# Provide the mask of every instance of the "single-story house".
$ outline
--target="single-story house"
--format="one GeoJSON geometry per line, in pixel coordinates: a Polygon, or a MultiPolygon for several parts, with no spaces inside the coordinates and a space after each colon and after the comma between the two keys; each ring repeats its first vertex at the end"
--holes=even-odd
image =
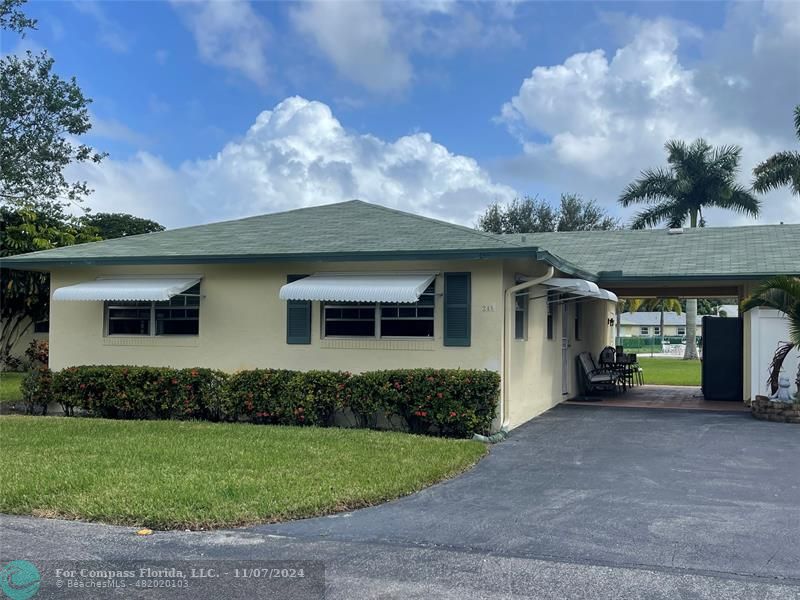
{"type": "Polygon", "coordinates": [[[502,374],[500,423],[513,428],[578,392],[575,356],[585,349],[595,354],[614,341],[617,296],[645,297],[649,295],[741,297],[767,275],[798,272],[799,225],[696,229],[677,234],[666,230],[553,233],[500,236],[356,200],[43,251],[3,259],[3,267],[48,271],[51,275],[50,362],[54,370],[80,364],[125,364],[186,367],[212,367],[231,371],[258,367],[351,370],[422,367],[491,369],[502,374]]]}
{"type": "MultiPolygon", "coordinates": [[[[655,336],[678,337],[686,335],[686,313],[678,314],[672,311],[663,311],[663,332],[661,331],[662,315],[659,311],[641,311],[639,312],[624,312],[619,315],[619,337],[650,337],[655,336]]],[[[696,336],[702,336],[702,316],[696,316],[696,336]]]]}

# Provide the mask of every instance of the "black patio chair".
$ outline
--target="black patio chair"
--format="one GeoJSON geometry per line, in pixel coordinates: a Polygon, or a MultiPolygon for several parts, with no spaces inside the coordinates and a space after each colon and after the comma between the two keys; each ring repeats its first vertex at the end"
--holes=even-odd
{"type": "Polygon", "coordinates": [[[589,352],[581,352],[578,356],[578,363],[582,378],[584,391],[587,395],[591,395],[592,393],[609,391],[616,392],[619,381],[619,376],[611,370],[597,367],[592,356],[589,352]]]}

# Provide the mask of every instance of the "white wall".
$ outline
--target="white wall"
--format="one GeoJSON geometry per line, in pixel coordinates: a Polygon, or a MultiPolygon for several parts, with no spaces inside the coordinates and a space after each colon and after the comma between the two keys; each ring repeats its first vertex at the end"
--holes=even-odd
{"type": "MultiPolygon", "coordinates": [[[[788,318],[777,310],[757,308],[744,314],[746,331],[749,327],[749,336],[745,335],[745,342],[746,396],[751,400],[757,395],[771,395],[766,383],[772,358],[779,344],[789,339],[789,323],[788,318]]],[[[786,358],[783,364],[783,372],[789,376],[792,383],[792,391],[795,392],[794,383],[798,366],[798,349],[793,349],[786,358]]]]}

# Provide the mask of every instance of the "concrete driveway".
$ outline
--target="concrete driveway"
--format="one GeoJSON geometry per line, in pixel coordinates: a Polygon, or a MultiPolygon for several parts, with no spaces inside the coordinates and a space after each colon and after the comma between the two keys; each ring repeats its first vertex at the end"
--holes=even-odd
{"type": "Polygon", "coordinates": [[[560,406],[517,430],[469,473],[390,504],[334,516],[226,532],[201,533],[166,532],[138,539],[126,528],[2,516],[2,555],[33,559],[60,556],[113,559],[190,557],[271,559],[301,558],[325,561],[328,597],[585,598],[800,598],[800,429],[790,425],[755,421],[748,414],[560,406]]]}

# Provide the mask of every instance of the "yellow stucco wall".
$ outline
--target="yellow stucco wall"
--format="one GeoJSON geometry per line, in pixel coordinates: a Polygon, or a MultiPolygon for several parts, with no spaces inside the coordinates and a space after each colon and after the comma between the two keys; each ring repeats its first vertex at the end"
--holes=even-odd
{"type": "MultiPolygon", "coordinates": [[[[578,376],[575,359],[581,351],[590,351],[596,359],[603,347],[612,344],[614,329],[607,320],[615,314],[615,303],[606,301],[585,299],[554,305],[553,339],[547,339],[547,314],[546,287],[540,285],[529,289],[529,302],[526,340],[513,339],[513,326],[509,347],[507,422],[512,428],[549,409],[557,404],[578,394],[578,376]],[[567,323],[568,356],[566,361],[567,377],[567,392],[562,394],[562,323],[566,317],[567,323]],[[575,339],[574,321],[577,301],[581,303],[583,315],[580,340],[575,339]]],[[[504,289],[514,285],[516,274],[535,277],[543,275],[546,270],[543,264],[530,261],[507,261],[504,268],[504,289]]]]}
{"type": "Polygon", "coordinates": [[[138,266],[61,269],[52,273],[52,289],[109,275],[140,274],[202,275],[199,336],[103,336],[103,302],[51,302],[51,367],[57,370],[68,366],[84,364],[116,364],[214,367],[230,371],[261,367],[363,371],[376,369],[426,367],[499,369],[502,296],[500,263],[489,261],[436,263],[300,263],[237,265],[138,266]],[[311,345],[290,345],[286,343],[286,304],[277,296],[289,273],[306,274],[322,271],[422,271],[439,271],[436,284],[435,335],[434,340],[408,340],[321,339],[321,306],[313,302],[312,317],[311,345]],[[463,348],[444,346],[442,340],[443,318],[441,297],[444,271],[470,271],[472,275],[472,346],[463,348]]]}
{"type": "MultiPolygon", "coordinates": [[[[504,290],[513,285],[516,272],[535,277],[546,272],[546,266],[533,260],[487,261],[352,263],[274,263],[243,265],[128,266],[57,269],[51,275],[52,289],[95,279],[100,276],[131,275],[202,275],[199,336],[104,336],[103,302],[51,302],[50,359],[53,370],[81,364],[118,364],[217,368],[229,371],[254,368],[324,369],[358,371],[394,368],[474,368],[501,371],[504,290]],[[435,337],[431,340],[324,339],[321,334],[321,306],[313,302],[311,345],[290,345],[286,343],[286,303],[278,298],[279,289],[286,281],[287,274],[307,274],[326,271],[351,272],[434,271],[439,273],[436,280],[435,337]],[[443,342],[442,272],[467,271],[472,273],[472,330],[470,347],[444,347],[443,342]]],[[[507,423],[513,428],[578,392],[575,356],[584,349],[595,355],[613,339],[613,328],[606,323],[609,316],[614,316],[614,303],[597,300],[583,300],[582,339],[574,339],[575,303],[566,304],[569,324],[568,393],[561,395],[561,324],[564,317],[560,307],[556,309],[553,340],[546,340],[546,299],[531,299],[526,340],[510,340],[507,415],[507,423]]],[[[531,290],[530,297],[543,296],[547,289],[539,285],[531,290]]]]}

